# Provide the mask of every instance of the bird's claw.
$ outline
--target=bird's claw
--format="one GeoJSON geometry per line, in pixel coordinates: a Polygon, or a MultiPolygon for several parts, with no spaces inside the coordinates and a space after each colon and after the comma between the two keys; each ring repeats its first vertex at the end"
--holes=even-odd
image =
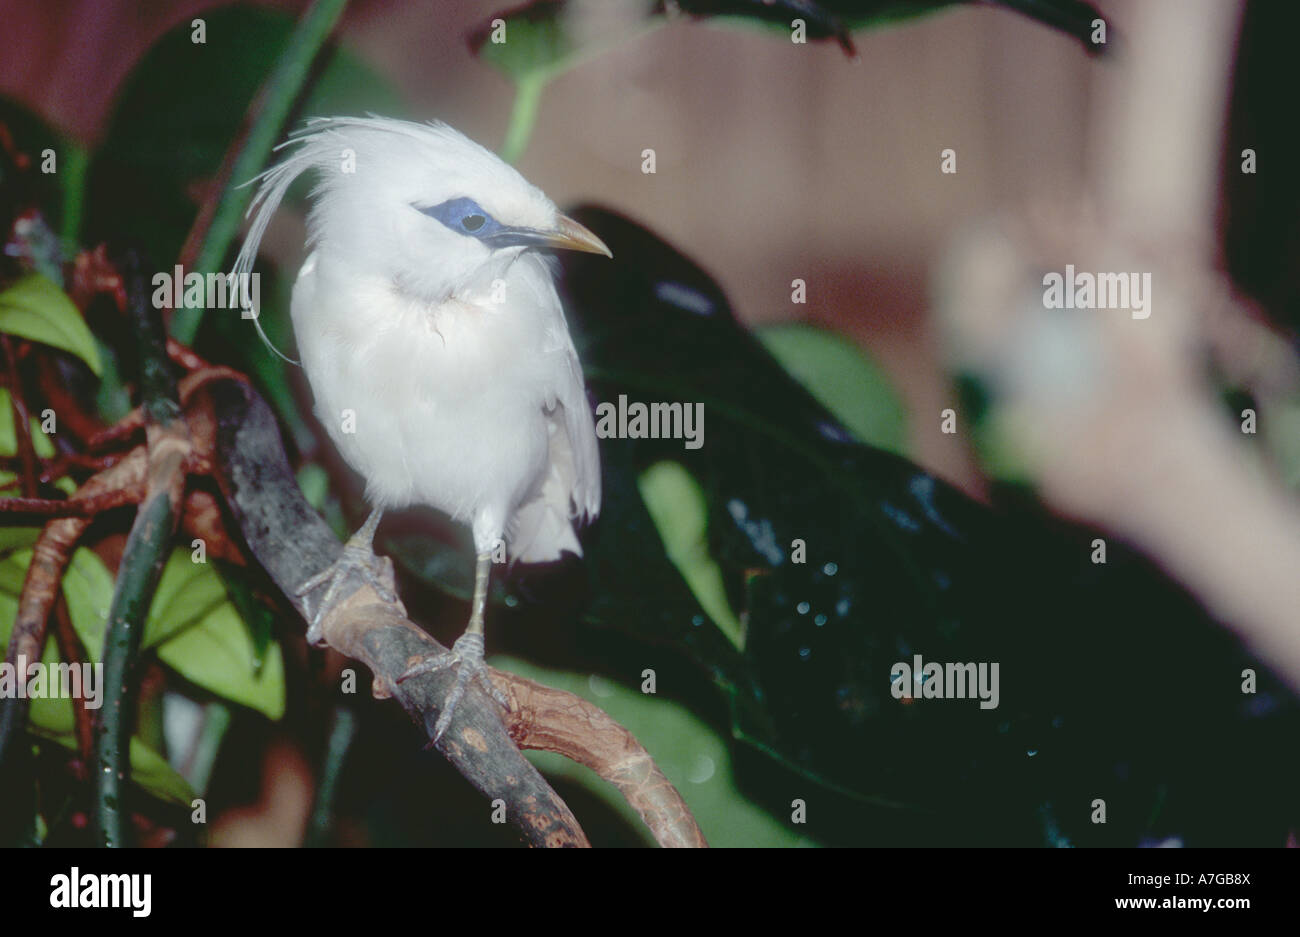
{"type": "Polygon", "coordinates": [[[424,658],[409,667],[398,679],[399,684],[418,675],[437,672],[450,667],[457,667],[456,681],[445,700],[435,726],[432,743],[436,745],[448,727],[454,712],[472,681],[476,681],[490,697],[504,709],[509,709],[509,700],[491,681],[483,658],[484,644],[483,634],[468,632],[458,638],[451,649],[424,658]]]}
{"type": "Polygon", "coordinates": [[[398,602],[391,560],[377,556],[369,546],[347,542],[335,562],[300,585],[295,591],[296,596],[303,597],[324,585],[326,589],[315,609],[307,634],[308,642],[314,645],[324,644],[321,624],[325,615],[335,604],[350,595],[363,583],[369,585],[385,603],[398,602]],[[361,582],[344,592],[344,586],[357,579],[361,582]]]}

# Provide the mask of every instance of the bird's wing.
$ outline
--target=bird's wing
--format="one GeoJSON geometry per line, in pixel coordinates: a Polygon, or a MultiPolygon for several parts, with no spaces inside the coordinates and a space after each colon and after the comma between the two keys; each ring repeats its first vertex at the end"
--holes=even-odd
{"type": "Polygon", "coordinates": [[[557,366],[548,370],[555,376],[547,395],[547,410],[558,404],[563,413],[556,413],[558,431],[564,434],[565,439],[552,441],[552,450],[566,445],[571,456],[573,477],[569,495],[572,501],[572,512],[576,519],[589,521],[598,515],[601,502],[601,479],[599,455],[594,419],[587,397],[582,368],[553,279],[555,268],[554,259],[534,256],[538,263],[535,271],[541,274],[539,312],[544,317],[545,337],[542,350],[545,354],[557,356],[557,366]]]}
{"type": "Polygon", "coordinates": [[[586,394],[584,378],[576,350],[566,328],[563,335],[568,366],[556,395],[557,401],[563,409],[563,427],[573,460],[574,478],[571,496],[575,511],[582,521],[590,521],[598,515],[601,501],[601,479],[598,446],[593,416],[586,394]]]}
{"type": "Polygon", "coordinates": [[[538,313],[546,318],[542,354],[554,357],[555,366],[547,369],[553,376],[542,401],[549,421],[549,464],[538,494],[517,509],[511,539],[516,558],[526,562],[556,559],[564,548],[581,555],[573,525],[594,519],[600,511],[601,481],[598,445],[592,412],[588,403],[580,361],[566,324],[561,303],[548,277],[538,294],[538,313]]]}

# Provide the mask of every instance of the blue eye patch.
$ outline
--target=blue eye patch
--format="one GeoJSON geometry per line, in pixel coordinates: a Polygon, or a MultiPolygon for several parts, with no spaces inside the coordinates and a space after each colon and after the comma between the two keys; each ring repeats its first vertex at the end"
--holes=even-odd
{"type": "Polygon", "coordinates": [[[423,213],[437,220],[449,229],[461,234],[478,238],[485,238],[501,230],[502,226],[472,199],[461,196],[430,207],[413,206],[423,213]]]}
{"type": "Polygon", "coordinates": [[[475,238],[493,249],[510,247],[547,248],[555,246],[557,232],[516,226],[503,225],[482,209],[474,200],[467,197],[460,197],[429,207],[421,207],[413,203],[412,207],[437,220],[449,229],[463,235],[475,238]]]}

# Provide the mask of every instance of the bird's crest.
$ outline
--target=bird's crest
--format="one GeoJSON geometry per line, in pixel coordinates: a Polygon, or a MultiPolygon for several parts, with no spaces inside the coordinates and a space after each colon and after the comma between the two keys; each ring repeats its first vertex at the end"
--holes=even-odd
{"type": "MultiPolygon", "coordinates": [[[[296,148],[290,155],[241,186],[259,184],[245,216],[253,219],[232,271],[237,278],[252,271],[261,242],[271,218],[294,181],[307,170],[322,168],[335,162],[339,156],[337,131],[355,129],[400,134],[425,143],[440,137],[461,136],[448,125],[436,121],[420,124],[370,114],[364,117],[311,118],[304,127],[294,130],[288,139],[275,147],[275,152],[292,147],[296,148]]],[[[300,364],[279,351],[261,329],[259,310],[253,321],[260,338],[272,352],[290,364],[300,364]]]]}

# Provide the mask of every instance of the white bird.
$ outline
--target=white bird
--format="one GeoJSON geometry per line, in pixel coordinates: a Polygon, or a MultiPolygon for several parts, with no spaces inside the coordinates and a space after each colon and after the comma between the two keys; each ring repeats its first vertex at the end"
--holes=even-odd
{"type": "Polygon", "coordinates": [[[457,679],[434,727],[440,738],[471,679],[501,702],[483,667],[484,616],[493,552],[531,563],[558,559],[564,550],[582,555],[574,526],[597,516],[602,491],[597,441],[579,362],[554,284],[554,266],[533,249],[564,248],[613,255],[591,231],[560,213],[546,196],[501,159],[443,123],[420,124],[374,117],[315,119],[284,143],[293,153],[255,179],[261,184],[248,212],[254,218],[234,268],[237,275],[251,271],[263,233],[290,184],[308,169],[318,177],[308,218],[308,253],[292,290],[291,317],[319,419],[348,464],[364,478],[372,512],[333,565],[302,585],[301,596],[326,586],[307,638],[322,644],[321,619],[355,575],[392,601],[372,544],[383,510],[427,504],[470,526],[478,560],[469,626],[450,651],[415,665],[402,678],[457,665],[457,679]]]}

